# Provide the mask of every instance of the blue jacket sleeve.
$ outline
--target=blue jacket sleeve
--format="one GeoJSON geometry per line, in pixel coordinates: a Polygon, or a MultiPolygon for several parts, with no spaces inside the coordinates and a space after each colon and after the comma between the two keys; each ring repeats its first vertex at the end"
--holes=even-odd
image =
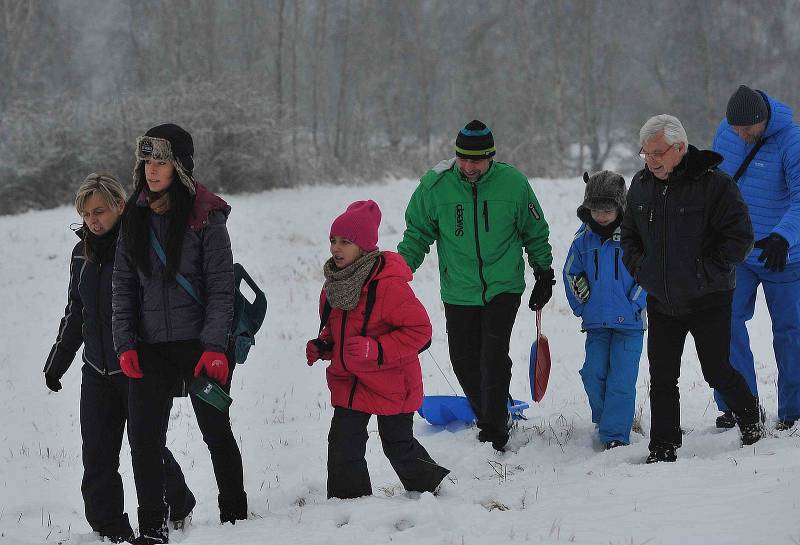
{"type": "Polygon", "coordinates": [[[83,307],[79,292],[79,283],[82,269],[86,262],[83,253],[83,244],[79,243],[72,252],[70,267],[70,278],[68,290],[68,299],[64,314],[60,324],[56,341],[51,350],[43,371],[60,379],[71,365],[77,351],[83,343],[82,333],[83,319],[83,307]]]}
{"type": "Polygon", "coordinates": [[[582,258],[578,245],[578,239],[575,239],[571,245],[567,256],[562,274],[564,287],[567,299],[572,310],[575,316],[581,316],[585,305],[580,301],[572,290],[570,279],[576,277],[586,270],[582,258]]]}
{"type": "Polygon", "coordinates": [[[717,128],[714,136],[712,146],[712,150],[723,155],[724,155],[720,149],[719,142],[719,138],[722,131],[723,131],[724,123],[721,123],[717,128]]]}
{"type": "Polygon", "coordinates": [[[800,127],[792,126],[789,133],[786,137],[786,142],[782,149],[782,160],[785,178],[789,194],[789,209],[780,220],[773,231],[784,238],[789,242],[790,247],[800,243],[800,127]]]}

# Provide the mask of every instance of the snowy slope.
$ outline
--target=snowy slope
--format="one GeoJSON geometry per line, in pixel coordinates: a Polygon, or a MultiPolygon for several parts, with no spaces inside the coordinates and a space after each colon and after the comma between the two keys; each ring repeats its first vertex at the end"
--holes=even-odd
{"type": "MultiPolygon", "coordinates": [[[[437,462],[451,469],[453,480],[441,496],[407,497],[382,453],[373,418],[368,454],[375,496],[356,500],[328,501],[325,497],[326,436],[331,413],[323,365],[305,366],[304,344],[318,329],[317,304],[330,221],[355,199],[375,198],[383,209],[380,247],[394,250],[403,233],[403,211],[416,182],[400,179],[377,185],[346,188],[320,186],[228,198],[234,209],[229,222],[236,257],[268,292],[269,314],[248,361],[234,376],[232,416],[234,431],[242,447],[252,520],[234,526],[217,524],[216,489],[209,458],[187,399],[175,400],[168,441],[199,501],[190,532],[172,538],[184,544],[341,543],[479,544],[502,542],[605,544],[800,544],[800,432],[784,432],[743,450],[735,430],[720,433],[713,427],[716,414],[710,391],[704,383],[691,341],[687,344],[681,381],[683,427],[688,431],[677,464],[643,465],[648,439],[634,433],[632,446],[598,453],[578,370],[582,364],[583,342],[578,320],[571,315],[560,282],[543,318],[554,359],[547,398],[531,409],[511,440],[519,449],[502,455],[477,442],[475,429],[436,429],[417,418],[414,431],[437,462]]],[[[78,417],[79,361],[66,375],[61,393],[47,391],[41,372],[66,301],[68,254],[76,239],[66,226],[78,218],[70,207],[0,218],[4,259],[0,272],[0,367],[3,393],[0,399],[0,544],[91,542],[80,495],[81,467],[78,417]]],[[[435,254],[429,256],[412,283],[434,322],[433,346],[422,357],[426,392],[446,394],[458,383],[449,365],[435,254]]],[[[574,213],[584,186],[578,179],[533,181],[551,227],[557,271],[578,225],[574,213]]],[[[761,301],[751,331],[768,418],[775,419],[775,372],[769,321],[761,301]]],[[[522,305],[510,348],[515,362],[512,395],[528,400],[527,361],[534,323],[532,314],[522,305]]],[[[127,509],[135,521],[136,502],[127,443],[121,461],[127,509]]],[[[637,394],[645,433],[649,426],[647,357],[640,370],[637,394]]]]}

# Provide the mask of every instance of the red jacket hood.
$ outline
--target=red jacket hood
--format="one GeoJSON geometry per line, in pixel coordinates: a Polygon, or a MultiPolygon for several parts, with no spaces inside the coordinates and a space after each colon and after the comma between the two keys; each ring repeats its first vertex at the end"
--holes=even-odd
{"type": "Polygon", "coordinates": [[[372,276],[372,279],[384,279],[394,277],[409,283],[413,277],[412,271],[402,256],[396,252],[388,251],[382,251],[381,254],[384,258],[384,265],[377,273],[372,276]]]}
{"type": "Polygon", "coordinates": [[[192,212],[189,221],[189,226],[193,231],[198,231],[204,228],[208,223],[208,218],[210,213],[215,210],[219,210],[223,212],[226,217],[230,214],[231,208],[223,199],[207,190],[202,184],[196,182],[196,195],[192,212]]]}

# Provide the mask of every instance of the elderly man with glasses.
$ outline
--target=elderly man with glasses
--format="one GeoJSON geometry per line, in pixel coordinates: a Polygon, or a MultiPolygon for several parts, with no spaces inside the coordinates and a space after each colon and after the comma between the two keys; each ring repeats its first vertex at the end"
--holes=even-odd
{"type": "Polygon", "coordinates": [[[729,362],[731,314],[736,265],[744,260],[753,247],[753,232],[747,208],[736,185],[729,176],[717,168],[722,159],[719,154],[689,145],[686,133],[680,121],[671,115],[659,115],[649,119],[640,130],[641,155],[646,164],[632,180],[621,230],[624,264],[636,280],[648,293],[649,334],[647,347],[650,373],[651,433],[647,463],[676,461],[676,448],[682,445],[678,383],[682,353],[687,333],[692,333],[705,380],[718,391],[736,416],[743,445],[753,444],[762,437],[757,400],[751,393],[742,375],[729,362]]]}

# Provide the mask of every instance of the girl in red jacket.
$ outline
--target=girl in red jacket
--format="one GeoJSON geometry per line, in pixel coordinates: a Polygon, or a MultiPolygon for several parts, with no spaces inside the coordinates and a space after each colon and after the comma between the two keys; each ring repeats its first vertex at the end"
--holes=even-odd
{"type": "Polygon", "coordinates": [[[424,448],[413,436],[413,412],[420,407],[424,395],[418,352],[430,343],[432,327],[426,311],[408,284],[413,274],[398,253],[378,250],[377,243],[381,212],[374,200],[353,202],[333,223],[330,232],[330,249],[332,256],[323,266],[325,281],[320,298],[321,331],[318,338],[308,341],[306,351],[308,366],[320,359],[332,361],[326,372],[334,412],[329,433],[327,494],[329,498],[353,498],[373,494],[365,457],[368,421],[374,413],[378,418],[378,429],[384,452],[407,491],[433,492],[450,471],[435,463],[424,448]]]}

